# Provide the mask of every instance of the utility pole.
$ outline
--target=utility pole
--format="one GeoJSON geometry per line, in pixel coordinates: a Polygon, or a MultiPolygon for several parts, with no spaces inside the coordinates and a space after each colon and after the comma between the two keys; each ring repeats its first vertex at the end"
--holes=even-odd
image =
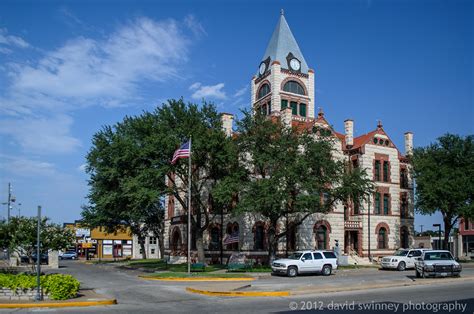
{"type": "Polygon", "coordinates": [[[41,206],[38,206],[37,227],[37,257],[36,255],[37,261],[37,292],[35,300],[37,301],[41,301],[42,299],[40,283],[41,265],[40,241],[41,215],[41,206]]]}
{"type": "Polygon", "coordinates": [[[8,205],[7,212],[7,222],[8,224],[10,220],[11,204],[12,200],[11,187],[11,183],[8,183],[8,196],[7,207],[8,205]]]}

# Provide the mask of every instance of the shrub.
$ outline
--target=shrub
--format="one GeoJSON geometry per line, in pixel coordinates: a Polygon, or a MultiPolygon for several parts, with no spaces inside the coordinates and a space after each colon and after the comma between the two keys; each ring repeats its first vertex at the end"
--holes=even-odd
{"type": "MultiPolygon", "coordinates": [[[[63,300],[75,297],[79,289],[80,285],[79,281],[70,275],[54,274],[49,275],[41,275],[40,280],[40,284],[44,291],[46,293],[50,295],[51,299],[58,300],[63,300]]],[[[36,275],[20,274],[6,274],[0,273],[0,287],[8,288],[13,291],[22,290],[27,290],[36,288],[36,275]]]]}

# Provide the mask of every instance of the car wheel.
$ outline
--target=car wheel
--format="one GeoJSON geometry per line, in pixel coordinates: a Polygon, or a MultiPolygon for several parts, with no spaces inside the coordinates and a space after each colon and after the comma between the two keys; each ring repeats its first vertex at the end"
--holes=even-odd
{"type": "Polygon", "coordinates": [[[397,269],[399,271],[403,271],[407,268],[406,267],[405,261],[404,263],[403,261],[399,263],[397,269]]]}
{"type": "Polygon", "coordinates": [[[325,276],[327,276],[331,275],[332,271],[332,267],[329,265],[324,265],[322,270],[322,274],[325,276]]]}
{"type": "Polygon", "coordinates": [[[70,258],[73,260],[75,260],[75,257],[70,258]]]}
{"type": "Polygon", "coordinates": [[[424,272],[424,269],[422,272],[422,277],[425,278],[429,278],[428,274],[424,272]]]}
{"type": "Polygon", "coordinates": [[[287,271],[288,278],[289,277],[293,277],[297,276],[297,274],[298,272],[296,267],[294,266],[290,266],[287,271]]]}

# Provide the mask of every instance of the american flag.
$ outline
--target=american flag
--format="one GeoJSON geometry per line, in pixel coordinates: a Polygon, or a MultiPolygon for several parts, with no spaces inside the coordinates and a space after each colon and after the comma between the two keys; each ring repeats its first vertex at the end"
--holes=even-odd
{"type": "Polygon", "coordinates": [[[183,158],[189,158],[190,156],[190,143],[188,140],[186,143],[182,144],[180,148],[175,151],[171,162],[173,164],[175,164],[178,159],[183,158]]]}
{"type": "Polygon", "coordinates": [[[239,241],[239,234],[238,232],[236,233],[228,234],[226,238],[224,239],[223,244],[228,245],[226,244],[238,243],[239,241]]]}

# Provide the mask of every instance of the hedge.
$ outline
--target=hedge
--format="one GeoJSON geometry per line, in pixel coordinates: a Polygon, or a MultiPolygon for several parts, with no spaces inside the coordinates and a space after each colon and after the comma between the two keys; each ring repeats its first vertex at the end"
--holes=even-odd
{"type": "MultiPolygon", "coordinates": [[[[58,300],[63,300],[72,298],[76,296],[80,286],[80,282],[71,275],[55,274],[48,275],[40,275],[40,283],[44,293],[49,294],[51,299],[58,300]]],[[[21,274],[6,274],[0,273],[0,287],[8,288],[14,291],[19,289],[24,290],[32,289],[36,288],[36,281],[37,279],[35,275],[21,274]]]]}

